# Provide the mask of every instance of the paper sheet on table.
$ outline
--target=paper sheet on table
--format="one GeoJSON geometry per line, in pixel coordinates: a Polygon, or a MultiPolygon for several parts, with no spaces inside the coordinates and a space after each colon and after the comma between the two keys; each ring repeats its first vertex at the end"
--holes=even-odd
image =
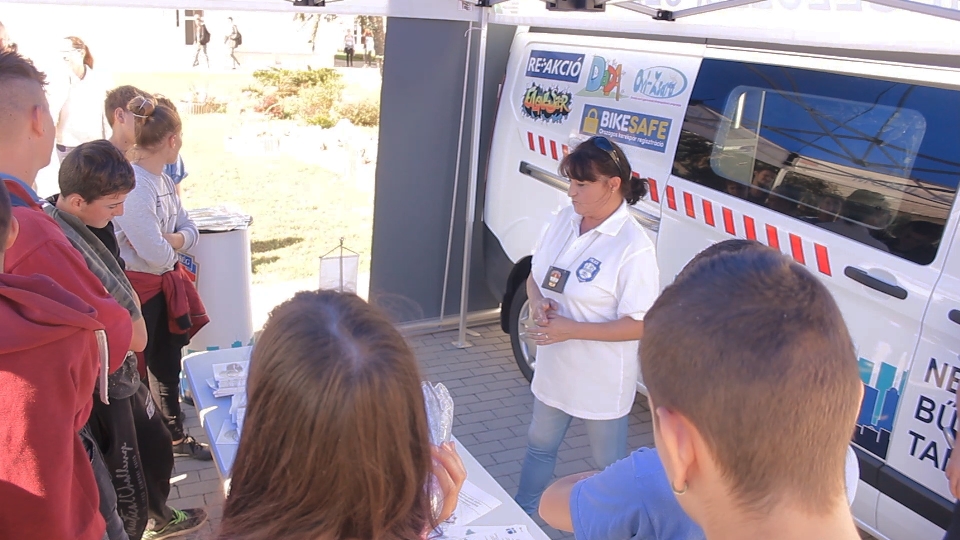
{"type": "Polygon", "coordinates": [[[480,488],[468,480],[466,480],[463,485],[460,492],[457,506],[450,522],[452,526],[461,526],[469,524],[490,512],[502,504],[500,500],[480,488]]]}
{"type": "Polygon", "coordinates": [[[216,441],[216,444],[232,444],[234,445],[239,444],[239,434],[236,426],[230,421],[224,421],[216,441]]]}
{"type": "Polygon", "coordinates": [[[534,538],[524,525],[511,525],[507,526],[458,526],[449,528],[441,538],[448,540],[534,540],[534,538]]]}

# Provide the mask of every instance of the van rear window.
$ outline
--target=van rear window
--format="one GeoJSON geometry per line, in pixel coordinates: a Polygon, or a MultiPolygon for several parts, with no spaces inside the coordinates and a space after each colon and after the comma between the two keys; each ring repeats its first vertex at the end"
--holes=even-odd
{"type": "Polygon", "coordinates": [[[916,85],[790,68],[708,59],[702,65],[682,128],[673,174],[815,225],[920,264],[929,264],[935,257],[956,192],[960,169],[960,95],[954,91],[916,85]]]}

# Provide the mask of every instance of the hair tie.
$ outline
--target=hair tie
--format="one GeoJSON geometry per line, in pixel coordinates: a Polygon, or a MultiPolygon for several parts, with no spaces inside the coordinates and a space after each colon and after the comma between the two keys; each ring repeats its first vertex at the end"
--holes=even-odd
{"type": "MultiPolygon", "coordinates": [[[[149,101],[148,99],[143,96],[135,96],[138,97],[143,101],[138,106],[142,110],[149,101]]],[[[132,111],[130,111],[135,117],[139,118],[143,118],[145,119],[150,117],[150,115],[146,115],[138,114],[132,111]]]]}

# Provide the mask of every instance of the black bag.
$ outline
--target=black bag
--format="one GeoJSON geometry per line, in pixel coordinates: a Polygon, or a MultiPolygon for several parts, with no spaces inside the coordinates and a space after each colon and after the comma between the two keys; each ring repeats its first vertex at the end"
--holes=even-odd
{"type": "Polygon", "coordinates": [[[207,45],[211,39],[211,35],[205,25],[201,25],[200,30],[200,36],[199,43],[202,45],[207,45]]]}
{"type": "Polygon", "coordinates": [[[237,29],[235,37],[235,42],[236,46],[240,46],[242,43],[242,34],[237,29]]]}

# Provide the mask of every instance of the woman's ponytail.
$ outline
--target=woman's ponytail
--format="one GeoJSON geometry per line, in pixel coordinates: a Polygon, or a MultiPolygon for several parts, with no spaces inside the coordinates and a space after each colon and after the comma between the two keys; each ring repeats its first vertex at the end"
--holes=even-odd
{"type": "Polygon", "coordinates": [[[638,176],[630,175],[632,176],[621,183],[621,192],[629,205],[633,205],[648,193],[648,182],[646,178],[642,178],[638,176]]]}

